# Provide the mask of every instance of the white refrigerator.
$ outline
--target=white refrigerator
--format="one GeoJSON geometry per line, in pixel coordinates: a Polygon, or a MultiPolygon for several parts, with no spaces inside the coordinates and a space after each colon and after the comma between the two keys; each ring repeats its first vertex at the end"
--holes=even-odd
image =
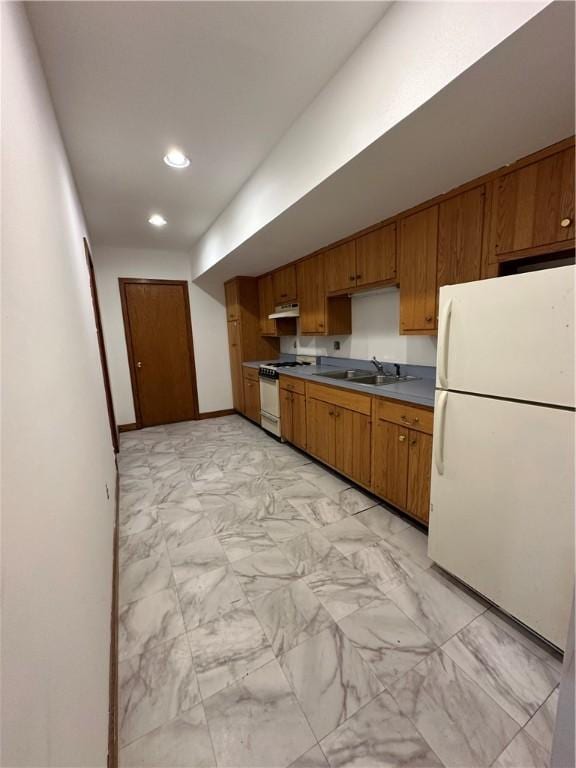
{"type": "Polygon", "coordinates": [[[574,347],[574,290],[576,267],[569,266],[440,288],[440,297],[429,541],[429,555],[436,563],[559,648],[565,647],[574,585],[574,442],[575,438],[574,347]]]}

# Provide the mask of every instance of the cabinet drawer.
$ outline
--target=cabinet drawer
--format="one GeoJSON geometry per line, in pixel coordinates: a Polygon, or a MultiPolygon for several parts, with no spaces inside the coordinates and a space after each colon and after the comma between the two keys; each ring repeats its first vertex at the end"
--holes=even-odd
{"type": "Polygon", "coordinates": [[[371,397],[348,390],[311,383],[306,383],[306,390],[307,397],[340,406],[347,409],[368,415],[371,415],[371,397]]]}
{"type": "Polygon", "coordinates": [[[243,375],[245,380],[257,382],[259,381],[259,374],[258,369],[248,367],[244,366],[243,369],[243,375]]]}
{"type": "Polygon", "coordinates": [[[433,410],[425,408],[387,400],[375,399],[375,418],[395,423],[432,435],[433,423],[433,410]]]}
{"type": "Polygon", "coordinates": [[[306,386],[304,381],[300,380],[290,377],[284,376],[280,376],[279,380],[280,384],[280,388],[293,392],[304,395],[306,386]]]}

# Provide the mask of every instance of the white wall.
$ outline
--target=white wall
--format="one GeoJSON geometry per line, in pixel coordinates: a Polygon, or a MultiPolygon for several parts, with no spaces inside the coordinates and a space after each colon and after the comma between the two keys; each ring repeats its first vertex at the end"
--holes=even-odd
{"type": "Polygon", "coordinates": [[[192,271],[193,279],[201,275],[315,188],[381,136],[393,128],[546,6],[550,0],[535,2],[395,2],[343,66],[294,123],[224,211],[194,248],[192,271]]]}
{"type": "Polygon", "coordinates": [[[297,337],[282,337],[281,342],[281,351],[287,353],[322,355],[359,359],[370,359],[374,356],[381,361],[427,365],[436,365],[436,336],[399,336],[399,288],[389,288],[381,291],[352,296],[352,336],[320,337],[301,336],[297,337]],[[337,351],[333,348],[333,341],[340,341],[341,349],[337,351]]]}
{"type": "Polygon", "coordinates": [[[215,297],[190,281],[190,260],[188,252],[166,251],[131,248],[97,247],[93,255],[95,267],[116,418],[119,424],[129,424],[135,422],[135,416],[118,281],[118,277],[188,280],[189,286],[192,326],[200,413],[232,408],[232,399],[223,286],[220,286],[220,296],[215,297]]]}
{"type": "Polygon", "coordinates": [[[86,228],[23,6],[18,3],[2,3],[2,446],[2,579],[1,610],[2,738],[0,762],[3,766],[102,766],[106,765],[115,470],[82,238],[86,228]]]}

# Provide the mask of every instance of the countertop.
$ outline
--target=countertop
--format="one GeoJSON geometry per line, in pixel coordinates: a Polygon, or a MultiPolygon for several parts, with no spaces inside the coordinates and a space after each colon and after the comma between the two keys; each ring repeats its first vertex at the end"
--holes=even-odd
{"type": "MultiPolygon", "coordinates": [[[[430,407],[434,407],[435,383],[435,378],[424,378],[380,386],[362,384],[347,380],[337,380],[329,378],[323,378],[321,374],[338,370],[341,366],[315,365],[308,365],[294,368],[286,368],[279,371],[282,376],[288,376],[340,388],[347,389],[375,396],[381,396],[402,401],[430,407]]],[[[256,368],[267,362],[276,362],[268,360],[242,363],[245,367],[256,368]]]]}

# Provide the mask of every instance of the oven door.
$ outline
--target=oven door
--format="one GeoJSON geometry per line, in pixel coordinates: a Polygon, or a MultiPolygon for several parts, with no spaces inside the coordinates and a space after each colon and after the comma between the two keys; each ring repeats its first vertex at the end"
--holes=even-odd
{"type": "Polygon", "coordinates": [[[260,394],[261,416],[261,426],[268,431],[280,437],[280,413],[279,390],[279,384],[278,380],[260,378],[260,394]]]}

